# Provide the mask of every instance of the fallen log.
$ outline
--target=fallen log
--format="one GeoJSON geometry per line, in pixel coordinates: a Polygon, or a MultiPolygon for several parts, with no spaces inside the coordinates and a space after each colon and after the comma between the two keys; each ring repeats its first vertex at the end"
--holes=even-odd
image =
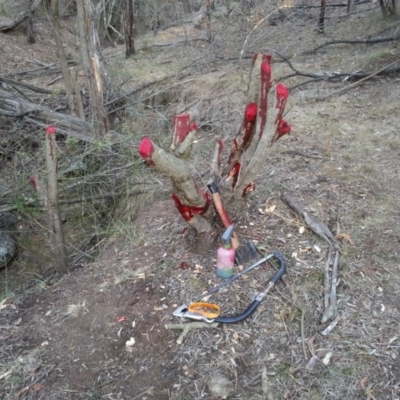
{"type": "Polygon", "coordinates": [[[88,142],[94,142],[95,138],[93,133],[93,129],[90,123],[75,117],[65,114],[58,113],[53,111],[47,107],[42,105],[33,103],[23,98],[2,89],[0,89],[0,115],[17,118],[23,117],[31,123],[38,126],[45,128],[49,125],[56,125],[59,133],[72,136],[88,142]]]}
{"type": "Polygon", "coordinates": [[[27,19],[32,16],[32,14],[37,7],[38,7],[41,2],[41,0],[34,0],[30,6],[29,5],[29,10],[24,11],[18,14],[16,18],[13,20],[6,20],[0,21],[0,31],[5,32],[15,29],[17,26],[27,19]]]}
{"type": "Polygon", "coordinates": [[[0,31],[5,32],[15,29],[16,27],[28,18],[30,14],[28,11],[24,11],[19,14],[18,15],[14,20],[5,19],[5,20],[0,21],[0,31]]]}

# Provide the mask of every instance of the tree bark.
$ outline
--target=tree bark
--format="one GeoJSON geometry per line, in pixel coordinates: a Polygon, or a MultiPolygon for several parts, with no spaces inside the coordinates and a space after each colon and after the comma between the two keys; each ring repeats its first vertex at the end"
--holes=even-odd
{"type": "Polygon", "coordinates": [[[21,12],[15,19],[9,22],[4,22],[0,24],[0,31],[6,32],[7,31],[12,30],[22,23],[22,22],[31,17],[34,10],[38,7],[41,2],[41,0],[33,0],[32,4],[30,5],[29,10],[21,12]]]}
{"type": "Polygon", "coordinates": [[[72,84],[71,79],[67,65],[67,61],[64,49],[64,45],[61,36],[61,31],[59,9],[59,0],[51,0],[52,19],[54,35],[56,46],[56,52],[60,62],[64,83],[65,88],[68,100],[70,110],[72,115],[76,116],[76,109],[73,92],[73,88],[72,84]]]}
{"type": "Polygon", "coordinates": [[[134,30],[134,23],[133,4],[133,0],[125,0],[124,19],[124,32],[125,38],[126,54],[126,58],[128,58],[135,53],[134,40],[133,36],[134,30]]]}
{"type": "Polygon", "coordinates": [[[320,13],[320,15],[318,25],[318,33],[323,34],[324,32],[324,24],[325,14],[326,4],[326,0],[321,0],[320,13]]]}
{"type": "Polygon", "coordinates": [[[105,136],[109,128],[109,121],[105,109],[104,102],[103,85],[99,57],[97,50],[96,32],[94,26],[94,12],[91,0],[77,0],[78,22],[78,27],[80,42],[80,47],[82,62],[86,76],[88,85],[91,104],[91,116],[96,138],[100,139],[105,136]]]}
{"type": "Polygon", "coordinates": [[[386,16],[394,15],[396,12],[396,0],[379,0],[380,5],[383,15],[386,16]]]}
{"type": "Polygon", "coordinates": [[[57,271],[60,273],[68,273],[68,256],[64,240],[64,236],[59,212],[58,195],[57,153],[55,138],[55,127],[48,127],[46,134],[46,152],[45,156],[46,160],[48,182],[47,183],[47,210],[49,222],[50,242],[53,255],[57,271]]]}

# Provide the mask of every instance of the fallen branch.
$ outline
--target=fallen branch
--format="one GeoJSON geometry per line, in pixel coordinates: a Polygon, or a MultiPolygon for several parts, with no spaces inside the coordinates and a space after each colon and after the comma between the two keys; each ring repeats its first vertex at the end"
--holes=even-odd
{"type": "Polygon", "coordinates": [[[328,299],[329,303],[325,309],[321,319],[321,323],[324,323],[333,318],[337,317],[337,295],[336,291],[337,281],[338,269],[340,257],[339,251],[336,251],[335,258],[333,263],[332,272],[331,287],[330,287],[328,299]]]}
{"type": "MultiPolygon", "coordinates": [[[[20,86],[38,93],[49,94],[54,94],[54,91],[46,89],[41,88],[36,86],[19,81],[8,78],[3,77],[5,76],[0,76],[0,82],[4,82],[11,85],[16,86],[20,86]]],[[[61,90],[57,92],[64,95],[65,91],[61,90]]]]}
{"type": "Polygon", "coordinates": [[[0,31],[5,32],[12,30],[32,15],[33,11],[38,7],[41,2],[41,0],[35,0],[29,5],[29,10],[21,12],[14,20],[9,21],[5,21],[1,23],[0,24],[0,31]]]}
{"type": "Polygon", "coordinates": [[[298,202],[286,194],[281,194],[281,200],[292,209],[295,213],[299,215],[305,223],[310,229],[324,240],[331,246],[335,247],[337,249],[339,248],[333,235],[326,224],[315,217],[309,214],[305,211],[303,206],[298,202]]]}
{"type": "MultiPolygon", "coordinates": [[[[101,202],[107,199],[112,199],[122,194],[120,193],[106,193],[101,195],[69,199],[59,200],[58,205],[69,205],[86,202],[94,203],[101,202]]],[[[21,208],[21,205],[5,205],[0,208],[0,213],[15,211],[21,208]]],[[[134,191],[130,191],[124,194],[128,196],[137,196],[143,194],[147,194],[151,191],[144,189],[139,189],[134,191]]],[[[22,204],[22,207],[37,207],[38,205],[37,200],[28,200],[22,204]]]]}
{"type": "MultiPolygon", "coordinates": [[[[200,59],[201,58],[198,58],[193,61],[187,65],[174,72],[170,74],[151,81],[143,83],[127,93],[123,95],[117,97],[109,101],[105,104],[105,106],[109,106],[127,98],[149,87],[150,86],[157,84],[169,79],[170,78],[175,77],[186,69],[197,63],[200,59]]],[[[184,77],[190,74],[186,74],[181,77],[184,77]]]]}
{"type": "Polygon", "coordinates": [[[400,71],[400,67],[398,68],[393,69],[392,67],[393,67],[400,62],[400,59],[399,59],[387,65],[381,69],[374,73],[373,73],[358,81],[345,87],[330,93],[326,96],[320,100],[324,100],[331,96],[343,93],[375,76],[381,74],[385,71],[388,73],[391,73],[400,71]]]}
{"type": "Polygon", "coordinates": [[[166,324],[165,327],[166,329],[173,330],[181,329],[183,331],[177,340],[177,344],[182,344],[185,338],[190,331],[196,329],[208,329],[217,328],[219,324],[217,323],[216,323],[194,322],[193,323],[183,324],[166,324]]]}
{"type": "Polygon", "coordinates": [[[14,396],[13,400],[18,400],[22,394],[26,393],[29,389],[33,387],[41,380],[45,377],[47,377],[50,372],[54,370],[57,365],[58,364],[54,364],[47,369],[41,374],[31,383],[27,386],[23,388],[14,396]]]}
{"type": "Polygon", "coordinates": [[[293,90],[293,89],[306,84],[319,81],[336,81],[341,78],[348,78],[359,79],[361,80],[347,87],[334,92],[325,97],[325,98],[338,93],[343,90],[344,91],[359,83],[372,77],[378,75],[388,75],[400,71],[400,67],[394,67],[400,60],[397,60],[387,65],[383,68],[375,72],[366,72],[362,71],[350,72],[327,72],[311,73],[300,71],[296,69],[289,59],[276,51],[272,51],[276,54],[283,59],[294,72],[294,73],[283,76],[278,78],[280,81],[291,78],[297,76],[301,76],[306,77],[311,79],[288,88],[288,89],[293,90]]]}
{"type": "Polygon", "coordinates": [[[0,31],[5,32],[12,30],[17,27],[17,26],[28,18],[30,14],[28,11],[24,11],[19,14],[14,20],[3,21],[0,25],[0,31]]]}
{"type": "Polygon", "coordinates": [[[322,48],[330,45],[339,44],[370,44],[383,43],[392,41],[400,39],[400,35],[394,35],[392,36],[383,38],[371,39],[365,39],[351,40],[341,39],[329,41],[310,50],[306,50],[306,51],[300,54],[300,55],[304,55],[311,54],[322,48]]]}

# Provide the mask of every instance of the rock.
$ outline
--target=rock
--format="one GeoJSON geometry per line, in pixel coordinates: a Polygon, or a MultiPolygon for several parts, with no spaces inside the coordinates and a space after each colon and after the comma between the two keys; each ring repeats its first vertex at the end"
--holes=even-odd
{"type": "Polygon", "coordinates": [[[14,214],[7,212],[3,213],[0,213],[0,268],[3,268],[7,265],[13,260],[17,253],[17,242],[13,234],[16,224],[16,218],[14,214]]]}
{"type": "Polygon", "coordinates": [[[25,358],[20,360],[21,361],[23,362],[23,370],[25,374],[34,375],[37,370],[41,367],[42,361],[39,359],[30,355],[25,358]]]}
{"type": "Polygon", "coordinates": [[[6,266],[13,260],[17,253],[17,243],[12,234],[2,231],[0,231],[0,268],[4,268],[6,266]]]}
{"type": "Polygon", "coordinates": [[[76,160],[78,161],[73,162],[68,168],[60,173],[60,175],[63,175],[67,177],[76,177],[85,175],[88,171],[88,167],[86,163],[81,160],[76,160]]]}
{"type": "Polygon", "coordinates": [[[17,219],[16,218],[14,214],[10,212],[3,212],[5,213],[0,213],[0,231],[14,231],[15,229],[17,219]]]}

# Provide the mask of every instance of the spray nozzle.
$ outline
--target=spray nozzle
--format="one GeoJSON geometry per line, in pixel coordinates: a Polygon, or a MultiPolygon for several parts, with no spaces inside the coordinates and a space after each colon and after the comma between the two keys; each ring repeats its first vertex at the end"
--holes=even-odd
{"type": "Polygon", "coordinates": [[[232,225],[230,225],[225,231],[222,236],[223,243],[224,247],[226,247],[225,246],[230,248],[231,246],[231,239],[233,232],[234,226],[232,225]]]}

